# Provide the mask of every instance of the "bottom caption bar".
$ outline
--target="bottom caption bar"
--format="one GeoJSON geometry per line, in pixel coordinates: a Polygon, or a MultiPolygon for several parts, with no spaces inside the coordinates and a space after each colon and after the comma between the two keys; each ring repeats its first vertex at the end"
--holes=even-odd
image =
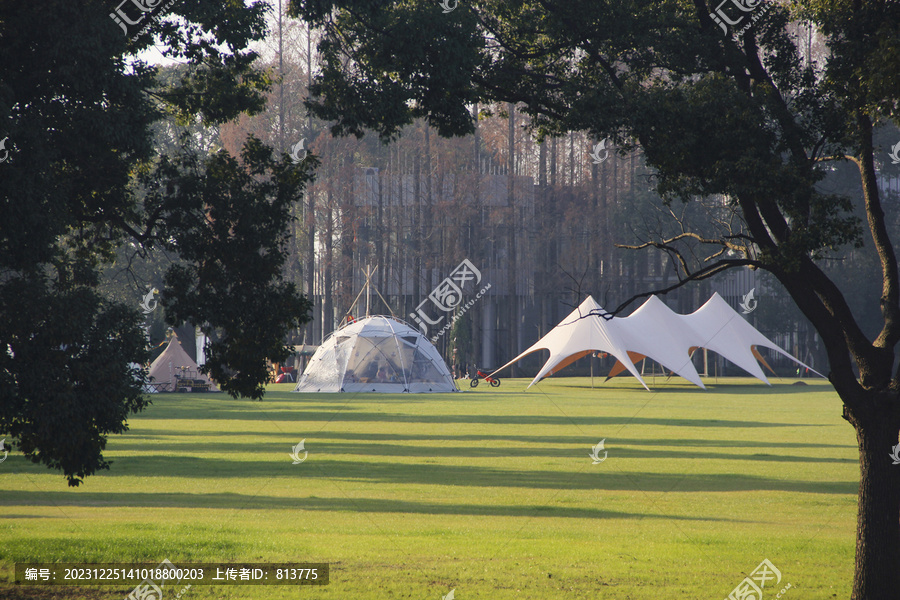
{"type": "Polygon", "coordinates": [[[136,585],[135,592],[142,591],[136,598],[146,597],[145,592],[154,591],[158,593],[163,586],[204,585],[327,585],[329,581],[329,563],[183,563],[177,566],[167,559],[158,564],[150,563],[15,563],[14,583],[25,585],[136,585]]]}

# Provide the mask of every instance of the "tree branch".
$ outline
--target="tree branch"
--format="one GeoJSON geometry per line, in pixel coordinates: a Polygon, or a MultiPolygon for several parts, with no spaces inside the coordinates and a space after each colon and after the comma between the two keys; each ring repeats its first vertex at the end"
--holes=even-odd
{"type": "MultiPolygon", "coordinates": [[[[636,294],[620,304],[614,311],[599,315],[608,320],[617,315],[635,300],[659,294],[666,294],[691,282],[704,280],[732,268],[744,267],[759,268],[763,266],[760,261],[749,259],[723,259],[696,271],[687,273],[685,277],[679,276],[679,281],[667,287],[651,291],[636,294]]],[[[665,249],[669,251],[674,251],[670,248],[665,249]]],[[[679,253],[679,258],[683,261],[679,253]]]]}
{"type": "Polygon", "coordinates": [[[883,278],[882,294],[880,301],[884,324],[881,331],[873,343],[873,347],[891,349],[900,341],[900,285],[898,285],[898,265],[897,258],[886,227],[884,210],[881,205],[874,164],[872,140],[872,122],[867,115],[860,113],[857,118],[857,122],[862,143],[859,160],[855,161],[859,167],[868,224],[881,265],[883,278]]]}

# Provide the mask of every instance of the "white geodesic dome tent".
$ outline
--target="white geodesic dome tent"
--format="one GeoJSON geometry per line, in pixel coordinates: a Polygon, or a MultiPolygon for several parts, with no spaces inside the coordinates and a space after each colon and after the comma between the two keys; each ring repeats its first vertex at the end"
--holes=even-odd
{"type": "Polygon", "coordinates": [[[396,393],[451,392],[456,391],[455,383],[444,361],[432,343],[416,329],[401,320],[386,316],[373,316],[360,319],[337,330],[326,339],[311,358],[295,389],[296,392],[373,392],[396,393]]]}

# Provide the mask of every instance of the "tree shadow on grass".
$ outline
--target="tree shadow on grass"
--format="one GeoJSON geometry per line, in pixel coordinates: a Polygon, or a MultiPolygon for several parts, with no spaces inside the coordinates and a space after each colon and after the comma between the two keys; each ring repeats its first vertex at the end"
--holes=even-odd
{"type": "MultiPolygon", "coordinates": [[[[224,452],[257,455],[263,453],[288,454],[293,445],[301,439],[305,439],[305,449],[321,456],[343,456],[366,457],[380,456],[422,458],[514,458],[531,459],[572,457],[577,446],[578,457],[587,452],[590,445],[584,436],[555,436],[525,437],[516,441],[527,446],[505,444],[465,446],[457,445],[467,436],[442,436],[429,445],[415,445],[407,443],[386,443],[387,438],[380,439],[377,443],[361,440],[353,442],[330,441],[337,437],[327,432],[317,439],[313,433],[290,436],[278,434],[279,441],[269,440],[227,444],[223,442],[197,442],[190,439],[182,441],[167,439],[151,445],[156,449],[163,445],[167,451],[177,454],[181,451],[187,454],[224,452]]],[[[803,456],[767,452],[747,454],[701,450],[688,444],[675,444],[665,441],[649,443],[645,440],[625,440],[617,438],[614,443],[607,442],[607,450],[614,448],[615,458],[756,461],[783,463],[809,463],[856,464],[859,459],[847,457],[803,456]],[[663,449],[668,446],[685,446],[683,450],[663,449]]],[[[172,461],[174,455],[146,454],[139,457],[126,456],[118,459],[113,452],[108,457],[115,461],[141,464],[155,473],[160,464],[153,465],[147,461],[172,461]]],[[[774,450],[779,444],[725,443],[722,447],[774,450]]],[[[807,445],[811,447],[856,450],[852,445],[807,445]]],[[[355,436],[347,435],[348,439],[353,440],[355,436]]]]}
{"type": "Polygon", "coordinates": [[[124,588],[111,588],[107,586],[93,588],[73,586],[28,586],[7,584],[0,582],[0,598],[7,600],[59,600],[75,598],[79,600],[120,600],[131,591],[124,588]]]}
{"type": "MultiPolygon", "coordinates": [[[[772,491],[829,494],[857,494],[857,481],[811,481],[784,479],[739,473],[662,473],[642,471],[618,471],[611,462],[601,466],[587,464],[588,469],[559,471],[550,466],[545,470],[485,467],[469,465],[449,465],[426,459],[411,463],[334,460],[313,455],[301,464],[294,465],[286,452],[283,461],[169,456],[126,457],[118,460],[110,470],[97,474],[96,478],[113,480],[118,477],[145,477],[234,480],[233,486],[239,487],[245,479],[266,479],[316,481],[325,483],[329,480],[377,485],[428,485],[438,487],[500,488],[667,492],[676,487],[682,492],[723,492],[772,491]]],[[[71,490],[72,495],[79,495],[79,490],[71,490]]],[[[590,459],[585,451],[585,464],[590,459]]],[[[0,497],[0,505],[7,504],[0,497]]]]}
{"type": "Polygon", "coordinates": [[[781,422],[764,422],[747,420],[695,419],[676,419],[659,417],[609,416],[546,416],[542,415],[436,414],[425,415],[390,412],[346,412],[341,410],[278,412],[276,420],[271,413],[250,411],[246,408],[212,410],[189,406],[167,407],[166,412],[146,417],[156,420],[198,420],[265,421],[282,423],[293,422],[325,423],[332,422],[348,423],[352,422],[406,424],[420,423],[445,425],[460,424],[512,425],[531,426],[574,426],[591,427],[631,425],[657,425],[675,427],[723,427],[746,428],[802,427],[818,427],[816,424],[781,422]]]}
{"type": "Polygon", "coordinates": [[[229,493],[196,494],[188,493],[146,493],[134,492],[69,494],[64,492],[16,492],[10,496],[3,496],[0,505],[25,504],[32,506],[77,506],[153,508],[218,509],[263,510],[270,509],[366,513],[398,513],[405,514],[522,517],[593,519],[653,519],[720,522],[750,522],[716,516],[703,517],[669,514],[618,511],[599,508],[584,508],[537,504],[517,505],[493,505],[422,502],[388,499],[327,497],[312,496],[295,498],[229,493]]]}
{"type": "MultiPolygon", "coordinates": [[[[317,436],[322,440],[347,440],[365,442],[366,455],[378,450],[371,442],[395,441],[399,443],[407,441],[436,442],[428,447],[433,451],[438,447],[444,448],[448,442],[503,442],[522,443],[547,446],[571,444],[584,445],[586,438],[584,434],[565,436],[520,435],[506,434],[458,434],[450,436],[445,433],[429,434],[412,434],[328,431],[317,431],[301,430],[297,433],[270,431],[261,432],[195,430],[191,431],[181,430],[175,432],[160,430],[159,434],[138,434],[130,431],[115,439],[130,440],[142,440],[155,443],[164,443],[166,447],[183,446],[188,449],[196,447],[198,451],[211,450],[221,450],[227,446],[226,442],[197,443],[190,438],[197,437],[215,438],[254,437],[254,442],[235,442],[236,445],[252,444],[253,448],[266,447],[270,449],[283,449],[285,441],[298,437],[317,436]],[[278,438],[278,442],[259,442],[265,438],[278,438]],[[186,437],[180,442],[179,437],[186,437]]],[[[788,448],[856,449],[856,444],[837,444],[734,439],[724,440],[687,438],[658,438],[651,441],[655,446],[670,447],[759,448],[763,449],[788,448]]],[[[615,443],[619,446],[640,446],[650,444],[645,438],[616,438],[615,443]]]]}

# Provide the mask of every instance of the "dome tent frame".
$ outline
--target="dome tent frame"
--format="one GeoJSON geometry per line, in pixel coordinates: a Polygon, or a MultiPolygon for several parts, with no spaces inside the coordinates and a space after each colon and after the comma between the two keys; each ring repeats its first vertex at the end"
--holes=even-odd
{"type": "Polygon", "coordinates": [[[365,283],[346,314],[344,325],[329,335],[316,350],[299,380],[294,392],[369,392],[402,393],[455,392],[458,388],[443,359],[433,344],[416,328],[395,316],[390,306],[370,280],[378,268],[367,267],[364,272],[365,283]],[[372,289],[392,314],[369,316],[372,289]],[[351,315],[365,292],[365,317],[356,319],[351,315]]]}
{"type": "Polygon", "coordinates": [[[365,317],[345,325],[328,336],[314,354],[297,384],[294,392],[368,392],[401,393],[456,392],[457,388],[448,368],[435,347],[420,331],[404,321],[393,316],[378,315],[365,317]]]}

